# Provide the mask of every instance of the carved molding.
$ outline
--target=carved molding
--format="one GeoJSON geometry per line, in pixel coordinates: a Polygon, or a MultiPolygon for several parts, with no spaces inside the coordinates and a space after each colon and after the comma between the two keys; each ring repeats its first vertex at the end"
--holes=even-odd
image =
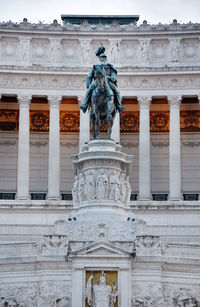
{"type": "Polygon", "coordinates": [[[0,141],[0,146],[12,146],[17,144],[17,141],[0,141]]]}
{"type": "Polygon", "coordinates": [[[199,147],[200,146],[200,142],[195,142],[185,141],[181,144],[184,146],[192,148],[197,147],[199,147]]]}
{"type": "Polygon", "coordinates": [[[42,141],[44,142],[40,141],[31,141],[30,144],[32,146],[39,148],[47,145],[48,143],[48,141],[42,141]]]}
{"type": "Polygon", "coordinates": [[[0,29],[6,29],[10,30],[11,29],[16,30],[16,28],[21,30],[21,31],[25,30],[48,31],[59,32],[64,30],[67,32],[75,31],[86,32],[102,31],[107,32],[136,32],[134,33],[141,32],[150,32],[154,31],[163,32],[163,30],[172,32],[177,31],[200,30],[200,23],[179,23],[175,20],[169,24],[148,24],[146,20],[141,25],[130,24],[124,25],[126,24],[119,24],[116,20],[110,25],[96,24],[96,25],[85,22],[81,25],[77,24],[61,24],[56,21],[50,24],[42,23],[43,22],[35,23],[31,23],[24,19],[25,20],[19,23],[10,21],[6,22],[0,22],[0,29]]]}
{"type": "Polygon", "coordinates": [[[169,142],[152,142],[152,146],[154,147],[163,148],[169,147],[169,142]]]}
{"type": "MultiPolygon", "coordinates": [[[[43,74],[34,75],[30,75],[13,74],[12,75],[8,72],[0,75],[0,85],[3,94],[5,88],[7,94],[7,89],[16,89],[16,93],[21,89],[30,89],[34,92],[36,90],[50,90],[63,91],[69,90],[76,91],[86,91],[85,79],[87,72],[84,72],[81,67],[77,70],[71,69],[78,73],[77,75],[69,74],[64,76],[60,75],[53,76],[45,74],[45,69],[43,69],[43,74]]],[[[124,90],[136,91],[153,90],[164,90],[168,91],[175,90],[186,90],[190,91],[192,90],[196,90],[198,96],[200,84],[199,67],[196,74],[192,75],[179,75],[171,76],[165,75],[157,76],[155,72],[152,71],[152,75],[140,76],[142,75],[135,76],[132,69],[133,76],[120,75],[120,69],[118,69],[118,83],[119,89],[124,90]]],[[[141,70],[141,74],[144,74],[144,69],[141,70]]],[[[8,67],[3,68],[8,70],[8,67]]],[[[127,72],[130,70],[125,69],[127,72]]]]}

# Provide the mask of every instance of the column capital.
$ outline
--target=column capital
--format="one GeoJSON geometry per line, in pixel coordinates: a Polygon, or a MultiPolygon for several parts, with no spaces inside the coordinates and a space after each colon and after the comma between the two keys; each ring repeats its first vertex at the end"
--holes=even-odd
{"type": "Polygon", "coordinates": [[[175,96],[167,96],[168,102],[169,105],[173,107],[179,107],[181,103],[182,99],[182,98],[181,96],[177,96],[173,95],[175,96]]]}
{"type": "Polygon", "coordinates": [[[51,108],[52,107],[59,107],[60,104],[62,100],[62,96],[48,96],[48,102],[51,108]]]}
{"type": "Polygon", "coordinates": [[[32,99],[32,95],[17,95],[18,102],[20,106],[28,106],[30,104],[32,99]]]}
{"type": "Polygon", "coordinates": [[[142,107],[149,107],[151,103],[152,99],[152,96],[138,96],[137,98],[139,106],[142,107]]]}

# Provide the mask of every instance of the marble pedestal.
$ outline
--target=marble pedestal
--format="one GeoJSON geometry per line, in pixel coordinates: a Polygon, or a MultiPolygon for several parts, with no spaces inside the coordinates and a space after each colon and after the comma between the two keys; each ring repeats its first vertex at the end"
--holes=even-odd
{"type": "Polygon", "coordinates": [[[132,156],[123,153],[121,145],[117,144],[113,140],[101,139],[93,140],[83,147],[83,151],[80,153],[72,157],[75,179],[73,190],[73,210],[71,215],[78,220],[118,221],[128,220],[130,214],[130,205],[129,207],[131,189],[129,182],[129,171],[132,160],[132,156]]]}

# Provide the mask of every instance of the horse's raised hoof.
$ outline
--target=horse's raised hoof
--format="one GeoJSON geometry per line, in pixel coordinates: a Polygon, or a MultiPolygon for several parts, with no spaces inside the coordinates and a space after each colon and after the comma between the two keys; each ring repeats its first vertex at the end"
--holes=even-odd
{"type": "Polygon", "coordinates": [[[107,120],[110,121],[112,120],[112,118],[111,114],[108,114],[107,116],[107,120]]]}

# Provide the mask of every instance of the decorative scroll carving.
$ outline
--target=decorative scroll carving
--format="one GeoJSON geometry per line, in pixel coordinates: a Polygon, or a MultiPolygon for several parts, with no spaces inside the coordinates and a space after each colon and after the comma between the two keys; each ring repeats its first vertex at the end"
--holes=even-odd
{"type": "MultiPolygon", "coordinates": [[[[200,130],[200,111],[181,111],[180,114],[180,126],[181,132],[199,132],[200,130]]],[[[170,112],[164,111],[160,112],[150,112],[150,131],[153,132],[169,132],[169,128],[170,112]]],[[[139,112],[125,112],[121,114],[120,125],[120,132],[123,133],[134,133],[139,132],[139,112]]],[[[173,98],[170,103],[176,103],[176,102],[173,98]]],[[[179,101],[177,101],[177,105],[179,105],[179,101]]],[[[157,146],[156,144],[153,145],[157,146]]]]}
{"type": "Polygon", "coordinates": [[[30,131],[37,132],[48,132],[49,130],[49,112],[44,111],[42,112],[30,112],[30,131]]]}
{"type": "MultiPolygon", "coordinates": [[[[47,111],[41,111],[39,112],[35,111],[31,111],[30,114],[30,131],[35,132],[49,132],[49,112],[47,111]]],[[[61,112],[60,115],[60,131],[63,132],[79,132],[79,112],[61,112]]],[[[0,119],[0,128],[1,126],[1,117],[0,119]]],[[[18,128],[18,123],[17,126],[18,128]]]]}
{"type": "Polygon", "coordinates": [[[66,236],[62,236],[52,235],[54,236],[48,235],[44,235],[41,244],[42,255],[54,255],[56,254],[61,255],[65,255],[67,254],[68,244],[68,237],[66,236]]]}
{"type": "Polygon", "coordinates": [[[200,111],[182,111],[181,113],[180,126],[181,132],[199,132],[200,130],[200,111]]]}
{"type": "Polygon", "coordinates": [[[19,113],[18,111],[10,110],[9,111],[5,110],[0,110],[0,131],[16,131],[18,130],[19,120],[19,113]]]}
{"type": "Polygon", "coordinates": [[[145,235],[143,236],[138,236],[137,235],[135,245],[136,243],[136,255],[139,256],[156,256],[161,255],[161,243],[160,238],[156,236],[145,235]]]}
{"type": "Polygon", "coordinates": [[[61,112],[60,114],[60,118],[61,132],[79,132],[79,112],[61,112]]]}
{"type": "Polygon", "coordinates": [[[124,133],[127,132],[139,132],[139,112],[123,112],[121,113],[120,124],[120,132],[124,133]]]}
{"type": "Polygon", "coordinates": [[[168,132],[169,130],[169,112],[151,112],[150,115],[150,131],[153,132],[168,132]]]}

